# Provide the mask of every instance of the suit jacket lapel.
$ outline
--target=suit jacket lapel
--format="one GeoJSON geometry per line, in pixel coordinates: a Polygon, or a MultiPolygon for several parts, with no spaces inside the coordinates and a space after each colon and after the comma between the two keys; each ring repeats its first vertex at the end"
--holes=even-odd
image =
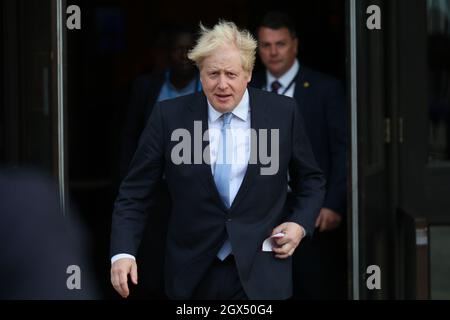
{"type": "Polygon", "coordinates": [[[299,105],[301,110],[302,110],[310,104],[304,102],[308,99],[308,95],[307,93],[311,85],[308,68],[306,67],[301,66],[299,74],[297,76],[296,84],[294,92],[294,97],[297,102],[299,105]]]}
{"type": "MultiPolygon", "coordinates": [[[[235,198],[230,209],[234,210],[245,197],[245,195],[252,186],[252,182],[256,175],[260,174],[260,170],[261,166],[257,154],[253,154],[258,151],[257,145],[255,145],[259,142],[252,137],[251,140],[251,152],[250,159],[257,159],[256,163],[249,163],[243,181],[235,198]]],[[[266,109],[266,105],[263,98],[255,92],[255,90],[251,88],[248,88],[249,94],[251,124],[251,128],[258,133],[259,129],[263,129],[268,128],[268,122],[266,109]]]]}
{"type": "MultiPolygon", "coordinates": [[[[192,112],[193,118],[187,119],[186,128],[190,128],[191,134],[194,138],[194,121],[201,121],[202,125],[202,137],[209,127],[208,124],[208,108],[206,96],[202,93],[197,95],[195,100],[189,107],[192,112]]],[[[226,209],[225,205],[221,199],[213,178],[210,164],[205,162],[202,155],[202,159],[201,164],[193,164],[194,168],[197,172],[197,176],[204,186],[209,194],[213,194],[215,199],[222,207],[226,209]]],[[[202,138],[202,154],[209,145],[209,140],[204,142],[202,138]]],[[[192,147],[195,152],[194,141],[192,141],[192,147]]],[[[194,151],[192,154],[192,161],[194,161],[194,151]]],[[[209,154],[206,155],[209,157],[209,154]]]]}
{"type": "Polygon", "coordinates": [[[251,86],[258,89],[266,90],[266,74],[265,69],[264,71],[260,71],[253,74],[252,79],[251,86]]]}

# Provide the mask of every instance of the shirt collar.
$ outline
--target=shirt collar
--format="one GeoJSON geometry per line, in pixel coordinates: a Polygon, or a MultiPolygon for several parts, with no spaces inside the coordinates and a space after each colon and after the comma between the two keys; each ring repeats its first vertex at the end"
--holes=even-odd
{"type": "MultiPolygon", "coordinates": [[[[250,107],[249,102],[249,94],[247,89],[246,89],[242,98],[238,105],[236,106],[232,112],[233,115],[239,118],[244,121],[247,121],[250,107]]],[[[213,122],[215,121],[222,116],[222,113],[218,112],[211,104],[208,99],[208,113],[209,121],[213,122]]]]}
{"type": "Polygon", "coordinates": [[[288,87],[297,74],[300,68],[300,64],[296,58],[294,62],[294,63],[290,69],[278,79],[273,76],[268,70],[266,71],[267,83],[267,88],[271,88],[270,87],[273,81],[278,80],[282,86],[284,88],[288,87]]]}

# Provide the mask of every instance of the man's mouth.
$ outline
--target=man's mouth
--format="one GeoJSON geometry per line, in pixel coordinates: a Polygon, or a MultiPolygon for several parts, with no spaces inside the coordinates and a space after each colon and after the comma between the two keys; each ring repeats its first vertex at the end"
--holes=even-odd
{"type": "Polygon", "coordinates": [[[231,97],[231,94],[217,94],[215,95],[218,100],[222,102],[226,101],[227,100],[231,97]]]}

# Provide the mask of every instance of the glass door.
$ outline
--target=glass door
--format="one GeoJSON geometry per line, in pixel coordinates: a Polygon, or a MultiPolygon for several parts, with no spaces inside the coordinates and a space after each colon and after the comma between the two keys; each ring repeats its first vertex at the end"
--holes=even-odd
{"type": "Polygon", "coordinates": [[[57,127],[57,106],[55,93],[56,81],[56,60],[53,28],[54,18],[53,3],[49,0],[40,0],[24,1],[6,0],[1,3],[2,24],[1,37],[2,44],[1,49],[3,75],[1,93],[2,97],[0,122],[1,134],[0,151],[1,161],[4,166],[32,166],[56,176],[58,166],[57,127]]]}
{"type": "Polygon", "coordinates": [[[450,180],[449,134],[450,130],[450,59],[450,1],[418,0],[398,0],[394,1],[349,1],[354,23],[350,29],[354,32],[351,43],[352,71],[352,160],[353,274],[353,297],[364,299],[441,299],[450,297],[450,287],[447,278],[450,256],[447,249],[450,239],[450,199],[448,195],[450,180]],[[381,16],[381,29],[370,30],[366,25],[369,15],[366,9],[371,5],[378,5],[381,16]],[[379,288],[372,285],[377,282],[376,272],[379,277],[379,288]]]}

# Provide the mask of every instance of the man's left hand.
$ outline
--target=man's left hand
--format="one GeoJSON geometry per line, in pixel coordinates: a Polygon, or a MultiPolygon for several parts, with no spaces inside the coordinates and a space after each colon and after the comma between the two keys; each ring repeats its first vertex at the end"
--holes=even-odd
{"type": "Polygon", "coordinates": [[[336,212],[330,209],[326,208],[322,208],[318,217],[316,221],[315,227],[320,229],[318,230],[321,232],[330,231],[336,229],[340,224],[342,220],[342,217],[336,212]]]}
{"type": "Polygon", "coordinates": [[[273,250],[276,254],[275,257],[281,259],[286,259],[293,255],[294,252],[304,236],[304,230],[299,224],[292,222],[288,222],[282,224],[274,229],[272,233],[272,236],[279,233],[284,233],[285,235],[281,238],[273,240],[277,246],[274,246],[273,250]]]}

